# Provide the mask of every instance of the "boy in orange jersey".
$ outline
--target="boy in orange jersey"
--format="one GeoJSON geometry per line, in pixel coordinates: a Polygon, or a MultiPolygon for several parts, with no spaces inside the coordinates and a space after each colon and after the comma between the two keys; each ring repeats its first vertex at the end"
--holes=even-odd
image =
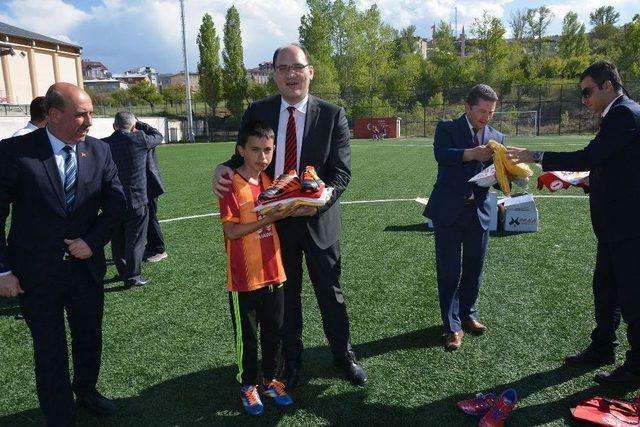
{"type": "Polygon", "coordinates": [[[280,243],[273,222],[291,215],[296,209],[276,210],[266,216],[261,216],[252,210],[257,204],[258,195],[272,183],[264,171],[271,162],[274,150],[274,131],[262,122],[250,122],[240,130],[238,141],[238,152],[244,159],[243,165],[235,171],[231,188],[219,201],[227,254],[227,281],[239,371],[236,377],[241,384],[241,398],[244,410],[251,415],[263,414],[263,407],[258,392],[273,399],[277,405],[286,406],[294,402],[286,393],[284,385],[275,379],[283,316],[283,283],[286,279],[280,253],[280,243]],[[257,334],[258,324],[261,330],[260,337],[263,377],[262,383],[257,387],[257,334]]]}

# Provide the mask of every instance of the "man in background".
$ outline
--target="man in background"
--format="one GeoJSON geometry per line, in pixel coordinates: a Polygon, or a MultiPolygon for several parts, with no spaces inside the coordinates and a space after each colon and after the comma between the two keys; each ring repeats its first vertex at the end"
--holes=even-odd
{"type": "Polygon", "coordinates": [[[30,120],[26,126],[16,131],[12,136],[13,137],[24,135],[29,133],[46,125],[47,115],[45,108],[45,96],[40,96],[33,99],[30,105],[30,120]]]}
{"type": "Polygon", "coordinates": [[[109,146],[123,186],[127,204],[127,210],[121,224],[115,229],[112,239],[112,256],[120,278],[124,283],[125,288],[145,285],[150,281],[141,277],[141,267],[147,233],[148,208],[147,187],[147,157],[149,151],[162,142],[163,136],[154,128],[145,123],[137,121],[135,117],[131,112],[123,111],[115,115],[113,127],[114,131],[112,135],[103,139],[109,146]]]}
{"type": "Polygon", "coordinates": [[[157,217],[158,203],[158,199],[160,195],[164,194],[165,190],[157,163],[155,147],[148,151],[146,167],[147,183],[148,211],[148,220],[146,242],[144,253],[144,260],[152,263],[161,261],[167,258],[166,246],[160,224],[157,217]]]}

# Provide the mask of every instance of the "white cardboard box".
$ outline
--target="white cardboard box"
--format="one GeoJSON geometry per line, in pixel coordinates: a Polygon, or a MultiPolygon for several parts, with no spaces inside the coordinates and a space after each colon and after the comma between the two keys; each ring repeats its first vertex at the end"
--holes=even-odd
{"type": "Polygon", "coordinates": [[[503,198],[496,202],[504,207],[504,217],[501,212],[501,221],[503,221],[503,230],[509,232],[534,232],[538,231],[538,226],[539,218],[537,209],[532,194],[525,194],[520,196],[503,198]]]}

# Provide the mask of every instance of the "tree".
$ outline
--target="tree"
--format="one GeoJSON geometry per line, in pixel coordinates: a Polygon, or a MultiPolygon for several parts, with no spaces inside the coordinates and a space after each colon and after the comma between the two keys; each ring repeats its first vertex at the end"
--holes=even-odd
{"type": "Polygon", "coordinates": [[[354,0],[349,0],[346,4],[341,0],[335,0],[332,7],[331,32],[334,60],[342,97],[347,96],[354,92],[362,92],[370,90],[367,75],[367,63],[368,49],[365,43],[364,30],[364,21],[362,15],[357,9],[354,0]]]}
{"type": "Polygon", "coordinates": [[[569,12],[564,17],[563,22],[562,33],[559,40],[558,47],[559,57],[563,59],[565,63],[562,73],[563,77],[571,78],[575,77],[584,69],[588,66],[589,60],[589,45],[585,30],[585,25],[578,21],[578,15],[574,12],[569,12]]]}
{"type": "Polygon", "coordinates": [[[135,100],[130,93],[129,89],[118,88],[113,93],[112,91],[111,96],[115,103],[121,106],[128,106],[132,104],[135,100]]]}
{"type": "Polygon", "coordinates": [[[246,71],[243,64],[243,52],[240,25],[240,16],[235,6],[231,6],[227,11],[224,29],[224,50],[222,54],[224,67],[223,70],[223,80],[224,96],[226,100],[226,105],[235,121],[239,123],[244,110],[244,102],[247,97],[247,91],[248,83],[246,77],[246,71]]]}
{"type": "Polygon", "coordinates": [[[625,30],[623,35],[622,52],[620,63],[620,70],[631,78],[632,74],[636,79],[640,79],[640,14],[636,14],[631,22],[625,26],[625,30]]]}
{"type": "Polygon", "coordinates": [[[611,6],[603,6],[590,13],[590,22],[593,27],[590,35],[592,51],[596,57],[606,58],[615,60],[620,55],[620,44],[621,32],[615,25],[619,18],[619,13],[611,6]]]}
{"type": "Polygon", "coordinates": [[[207,13],[204,14],[197,39],[197,44],[199,49],[200,61],[198,65],[200,91],[205,102],[214,110],[222,96],[222,73],[219,62],[220,44],[219,38],[216,34],[216,30],[211,16],[207,13]]]}
{"type": "Polygon", "coordinates": [[[480,64],[482,76],[481,80],[492,83],[504,80],[507,66],[506,60],[509,52],[505,41],[503,37],[506,31],[499,19],[490,15],[485,11],[481,18],[476,18],[471,28],[471,32],[476,36],[479,50],[478,56],[480,64]]]}
{"type": "Polygon", "coordinates": [[[530,39],[533,54],[536,58],[540,58],[544,50],[544,37],[553,17],[553,14],[549,8],[545,6],[541,6],[537,8],[528,9],[526,13],[527,29],[527,34],[530,39]]]}
{"type": "Polygon", "coordinates": [[[613,6],[601,6],[594,11],[589,14],[590,18],[590,23],[593,27],[606,26],[614,26],[617,22],[620,16],[613,6]]]}
{"type": "Polygon", "coordinates": [[[416,40],[417,36],[415,35],[416,31],[416,27],[413,24],[402,29],[396,36],[394,43],[394,50],[393,54],[395,60],[400,60],[403,56],[418,53],[418,44],[416,40]]]}
{"type": "Polygon", "coordinates": [[[315,93],[332,102],[339,102],[340,94],[340,88],[337,79],[337,74],[332,55],[332,51],[330,31],[331,27],[331,4],[329,0],[306,0],[309,8],[309,13],[302,16],[299,31],[299,38],[300,42],[309,52],[311,56],[313,66],[316,73],[311,85],[315,93]]]}
{"type": "Polygon", "coordinates": [[[527,13],[526,9],[518,9],[511,12],[510,17],[508,23],[511,28],[513,37],[516,41],[521,42],[523,41],[526,33],[527,25],[527,13]]]}
{"type": "Polygon", "coordinates": [[[149,81],[145,80],[146,81],[141,81],[135,84],[129,88],[129,94],[133,99],[142,101],[146,102],[150,105],[152,112],[156,103],[162,100],[162,96],[158,92],[156,87],[149,81]]]}
{"type": "Polygon", "coordinates": [[[166,88],[162,90],[161,95],[164,99],[166,103],[167,102],[172,106],[179,103],[186,103],[186,92],[184,83],[178,85],[173,85],[166,88]]]}

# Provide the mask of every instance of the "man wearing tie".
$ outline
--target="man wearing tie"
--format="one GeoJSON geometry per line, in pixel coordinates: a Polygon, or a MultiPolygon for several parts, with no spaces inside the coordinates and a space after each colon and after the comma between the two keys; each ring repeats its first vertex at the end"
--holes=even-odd
{"type": "Polygon", "coordinates": [[[104,245],[109,241],[114,225],[120,221],[125,209],[125,197],[106,143],[86,135],[92,121],[93,106],[90,97],[78,87],[68,83],[56,83],[48,89],[45,101],[48,118],[47,126],[22,137],[8,139],[0,145],[0,221],[3,231],[0,237],[0,296],[19,296],[21,309],[33,339],[37,395],[48,426],[71,426],[75,424],[74,394],[78,403],[101,415],[110,415],[116,412],[115,404],[99,394],[96,388],[101,361],[102,337],[102,321],[104,294],[102,279],[106,270],[104,245]],[[70,382],[65,325],[65,310],[71,333],[74,377],[70,382]],[[5,226],[10,206],[12,211],[9,233],[5,236],[5,226]]]}
{"type": "Polygon", "coordinates": [[[640,176],[635,168],[640,162],[640,105],[624,95],[621,79],[615,65],[607,61],[599,61],[594,63],[581,74],[582,103],[591,111],[601,117],[599,131],[584,149],[572,152],[541,152],[511,147],[508,151],[508,156],[518,162],[538,162],[545,171],[559,170],[566,171],[589,171],[589,197],[592,226],[597,239],[596,261],[592,284],[594,298],[596,326],[592,332],[590,345],[583,351],[566,357],[567,363],[603,365],[615,363],[615,348],[618,344],[616,333],[622,316],[627,325],[627,336],[630,348],[622,365],[610,372],[596,374],[596,381],[612,383],[640,383],[640,223],[635,219],[640,209],[640,176]]]}
{"type": "MultiPolygon", "coordinates": [[[[339,280],[341,269],[340,245],[341,221],[339,198],[351,179],[351,159],[349,131],[344,109],[308,94],[314,71],[308,51],[297,43],[276,49],[273,59],[274,76],[280,95],[257,101],[250,105],[242,119],[242,125],[254,120],[260,120],[270,125],[276,132],[276,155],[266,172],[273,178],[291,170],[302,171],[307,166],[313,166],[321,179],[335,190],[331,198],[324,207],[300,207],[292,218],[279,221],[277,227],[287,280],[285,284],[285,307],[283,337],[283,354],[285,362],[283,379],[289,388],[297,381],[303,351],[302,334],[303,323],[301,302],[302,262],[304,257],[321,313],[323,327],[334,357],[334,364],[342,369],[352,383],[361,385],[367,382],[366,373],[356,359],[350,343],[349,319],[339,280]]],[[[236,153],[227,163],[216,168],[213,185],[215,194],[227,191],[232,169],[242,164],[242,158],[236,153]]]]}
{"type": "Polygon", "coordinates": [[[479,84],[472,88],[465,102],[465,113],[456,120],[440,121],[437,126],[434,141],[434,152],[438,167],[437,179],[423,214],[432,220],[434,229],[437,277],[441,316],[446,336],[445,349],[450,352],[460,347],[465,330],[474,334],[483,334],[487,328],[477,320],[477,301],[489,235],[488,229],[490,223],[488,189],[467,181],[487,166],[482,162],[489,162],[493,153],[486,144],[489,139],[502,143],[505,135],[488,125],[493,116],[498,98],[494,90],[487,85],[479,84]]]}

